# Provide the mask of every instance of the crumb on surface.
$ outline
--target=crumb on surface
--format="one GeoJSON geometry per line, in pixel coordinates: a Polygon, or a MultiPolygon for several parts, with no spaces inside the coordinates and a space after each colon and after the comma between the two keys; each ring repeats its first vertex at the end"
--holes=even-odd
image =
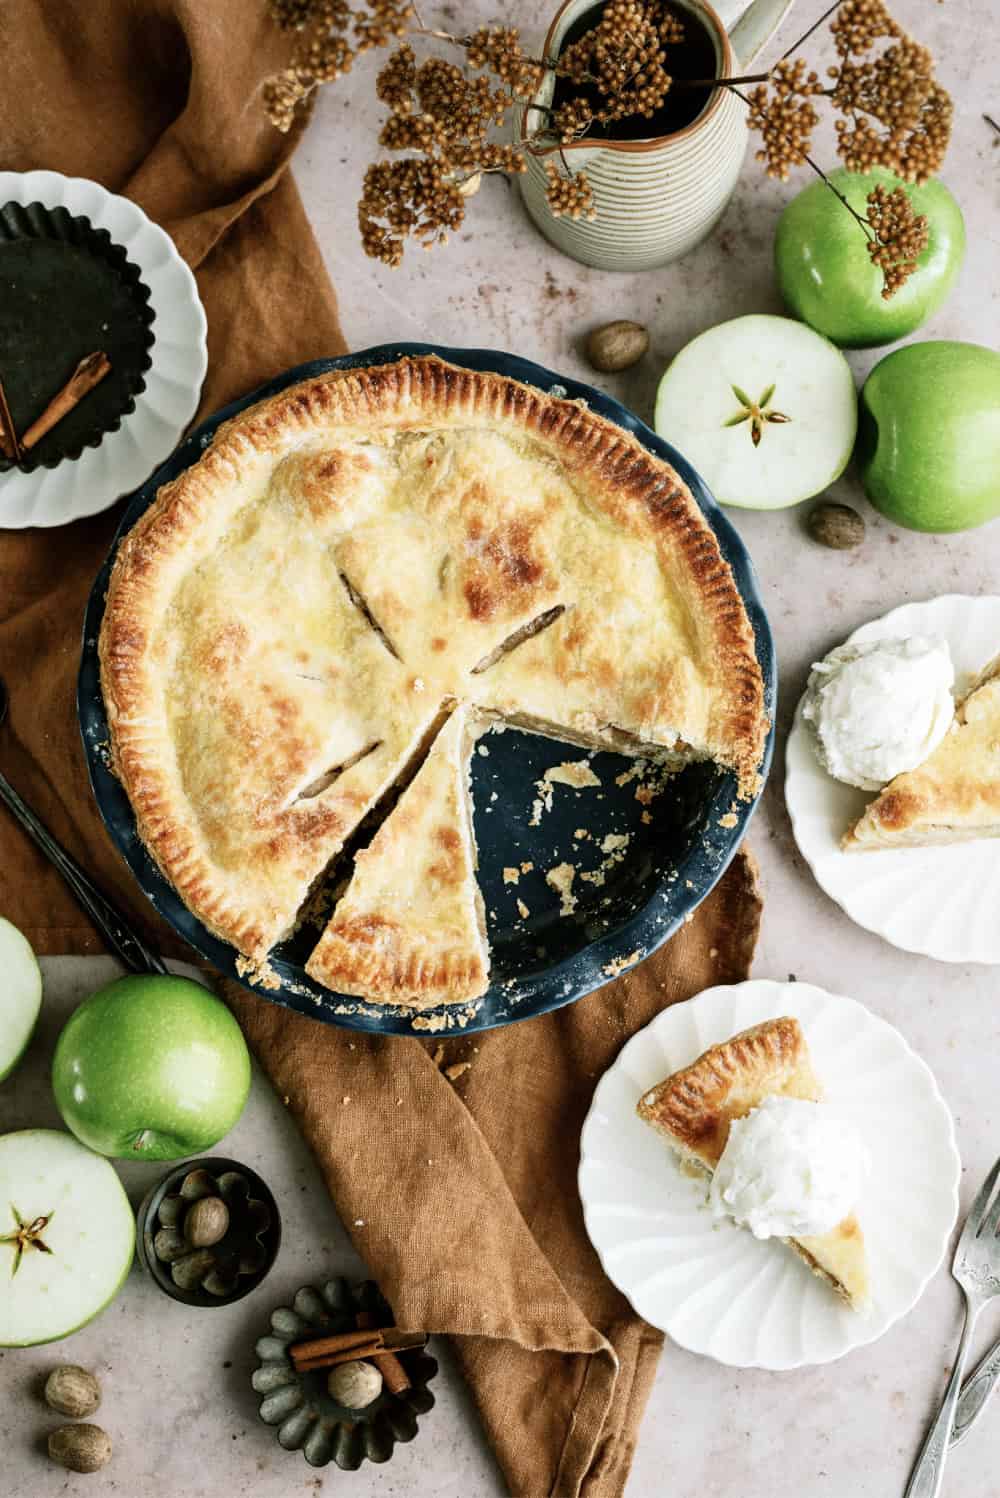
{"type": "Polygon", "coordinates": [[[577,908],[577,898],[572,893],[572,886],[577,871],[575,866],[567,862],[562,862],[546,872],[545,878],[547,883],[560,895],[560,915],[569,915],[577,908]]]}
{"type": "Polygon", "coordinates": [[[527,860],[521,862],[520,870],[522,874],[528,874],[534,870],[534,864],[532,860],[527,860]]]}
{"type": "Polygon", "coordinates": [[[454,1063],[444,1069],[444,1076],[453,1082],[466,1073],[471,1067],[471,1062],[466,1060],[454,1063]]]}
{"type": "Polygon", "coordinates": [[[519,882],[520,872],[516,867],[506,865],[503,869],[503,879],[505,884],[511,884],[515,885],[519,882]]]}
{"type": "Polygon", "coordinates": [[[440,1066],[445,1057],[445,1050],[442,1044],[438,1044],[433,1054],[432,1059],[435,1066],[440,1066]]]}
{"type": "Polygon", "coordinates": [[[527,918],[530,913],[530,908],[526,905],[524,901],[519,898],[516,903],[519,914],[522,920],[527,918]]]}
{"type": "Polygon", "coordinates": [[[619,958],[614,959],[602,968],[603,974],[610,978],[617,978],[623,971],[640,961],[641,953],[638,948],[633,951],[619,958]]]}
{"type": "Polygon", "coordinates": [[[641,814],[641,822],[645,825],[650,825],[653,820],[652,815],[645,809],[641,814]]]}
{"type": "Polygon", "coordinates": [[[738,819],[735,812],[731,811],[718,818],[718,825],[723,828],[727,829],[731,829],[737,826],[738,819]]]}
{"type": "Polygon", "coordinates": [[[579,789],[602,784],[588,760],[567,761],[547,769],[542,779],[552,784],[560,784],[579,789]]]}

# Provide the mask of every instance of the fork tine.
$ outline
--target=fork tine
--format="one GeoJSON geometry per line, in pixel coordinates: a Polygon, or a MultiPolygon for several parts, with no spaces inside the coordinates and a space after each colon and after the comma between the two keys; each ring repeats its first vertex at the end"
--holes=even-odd
{"type": "Polygon", "coordinates": [[[971,1206],[959,1241],[957,1253],[964,1251],[980,1233],[989,1203],[1000,1175],[1000,1158],[998,1158],[985,1180],[971,1206]]]}

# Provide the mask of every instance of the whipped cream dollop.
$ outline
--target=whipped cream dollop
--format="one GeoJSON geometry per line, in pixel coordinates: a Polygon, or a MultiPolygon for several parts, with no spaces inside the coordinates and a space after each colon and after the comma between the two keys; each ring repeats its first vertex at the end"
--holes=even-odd
{"type": "Polygon", "coordinates": [[[812,729],[819,760],[834,778],[867,791],[880,791],[894,776],[914,768],[930,755],[947,732],[954,715],[954,668],[946,642],[933,636],[916,636],[909,638],[893,638],[837,647],[812,668],[803,704],[803,717],[812,729]]]}
{"type": "Polygon", "coordinates": [[[856,1129],[824,1104],[774,1095],[731,1125],[726,1146],[712,1178],[709,1199],[715,1216],[728,1216],[760,1238],[813,1236],[829,1232],[855,1208],[871,1159],[856,1129]]]}

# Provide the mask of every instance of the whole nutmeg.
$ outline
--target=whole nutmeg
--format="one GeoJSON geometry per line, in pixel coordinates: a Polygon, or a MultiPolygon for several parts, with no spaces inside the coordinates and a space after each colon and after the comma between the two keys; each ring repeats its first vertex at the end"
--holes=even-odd
{"type": "Polygon", "coordinates": [[[44,1396],[46,1403],[53,1409],[73,1419],[79,1419],[94,1413],[99,1407],[101,1400],[101,1391],[99,1382],[95,1375],[78,1365],[62,1365],[52,1370],[45,1383],[44,1396]]]}
{"type": "Polygon", "coordinates": [[[650,341],[648,331],[643,325],[629,320],[615,320],[591,331],[587,339],[585,349],[588,360],[597,369],[603,372],[617,372],[633,366],[648,350],[650,341]]]}
{"type": "Polygon", "coordinates": [[[186,1200],[191,1201],[217,1194],[218,1187],[215,1178],[207,1171],[201,1168],[195,1168],[185,1176],[179,1187],[179,1195],[186,1200]]]}
{"type": "Polygon", "coordinates": [[[351,1409],[361,1409],[371,1404],[382,1391],[383,1381],[381,1372],[372,1364],[362,1360],[353,1360],[333,1367],[328,1375],[327,1386],[331,1398],[344,1407],[351,1409]]]}
{"type": "Polygon", "coordinates": [[[190,1245],[182,1233],[175,1227],[160,1228],[153,1240],[154,1253],[159,1260],[164,1263],[172,1263],[187,1254],[190,1250],[190,1245]]]}
{"type": "Polygon", "coordinates": [[[219,1197],[212,1196],[202,1198],[194,1202],[188,1211],[184,1220],[184,1234],[189,1244],[196,1248],[207,1248],[219,1243],[228,1230],[230,1217],[226,1203],[219,1197]]]}
{"type": "Polygon", "coordinates": [[[832,501],[824,500],[815,505],[808,515],[806,524],[809,534],[817,543],[832,549],[851,549],[863,543],[866,528],[864,518],[847,505],[832,501]]]}
{"type": "Polygon", "coordinates": [[[171,1277],[175,1285],[182,1290],[191,1292],[197,1290],[205,1279],[215,1268],[215,1256],[210,1249],[195,1249],[171,1263],[171,1277]]]}
{"type": "Polygon", "coordinates": [[[49,1433],[47,1445],[50,1458],[59,1465],[73,1472],[87,1474],[100,1470],[110,1461],[113,1449],[111,1439],[103,1429],[93,1424],[67,1424],[49,1433]]]}

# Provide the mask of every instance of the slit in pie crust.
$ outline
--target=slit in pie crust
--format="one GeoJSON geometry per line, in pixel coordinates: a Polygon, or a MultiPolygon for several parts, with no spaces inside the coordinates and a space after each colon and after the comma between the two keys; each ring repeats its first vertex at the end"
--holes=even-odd
{"type": "MultiPolygon", "coordinates": [[[[782,1096],[820,1102],[823,1091],[812,1069],[807,1043],[796,1018],[782,1017],[765,1022],[709,1049],[691,1065],[671,1075],[641,1097],[636,1109],[640,1117],[664,1136],[681,1159],[711,1174],[721,1158],[732,1121],[752,1111],[769,1096],[782,1096]]],[[[853,1212],[826,1234],[783,1240],[854,1309],[864,1309],[870,1294],[864,1237],[853,1212]]]]}
{"type": "Polygon", "coordinates": [[[113,762],[135,810],[139,836],[183,900],[204,924],[256,963],[294,926],[315,883],[417,754],[444,701],[455,701],[573,742],[686,761],[709,758],[736,774],[741,796],[754,794],[767,728],[752,626],[713,532],[678,475],[624,431],[586,409],[506,378],[457,368],[433,356],[332,373],[288,388],[223,425],[201,459],[166,487],[121,544],[110,581],[99,651],[113,762]]]}

